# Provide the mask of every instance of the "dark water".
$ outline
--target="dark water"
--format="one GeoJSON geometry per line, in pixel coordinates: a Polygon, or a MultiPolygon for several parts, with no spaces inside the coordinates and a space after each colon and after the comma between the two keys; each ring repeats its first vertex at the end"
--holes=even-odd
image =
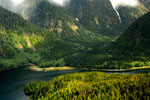
{"type": "MultiPolygon", "coordinates": [[[[82,72],[86,72],[85,71],[77,70],[59,71],[42,72],[38,72],[32,71],[30,70],[25,67],[21,67],[23,68],[19,68],[6,71],[1,71],[0,74],[0,100],[27,100],[28,98],[29,97],[25,95],[23,91],[25,84],[36,80],[36,81],[43,80],[48,81],[57,76],[68,73],[82,72]]],[[[142,69],[144,70],[140,70],[125,72],[117,72],[123,74],[142,73],[146,73],[150,72],[150,69],[142,69]]],[[[117,73],[115,72],[105,72],[108,73],[117,73]]]]}

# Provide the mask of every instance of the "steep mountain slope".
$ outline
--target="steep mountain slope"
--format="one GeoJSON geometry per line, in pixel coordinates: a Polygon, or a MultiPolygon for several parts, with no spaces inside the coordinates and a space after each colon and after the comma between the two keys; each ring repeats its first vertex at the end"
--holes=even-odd
{"type": "MultiPolygon", "coordinates": [[[[118,36],[137,19],[141,16],[145,14],[149,11],[150,3],[150,1],[148,0],[139,0],[140,4],[136,7],[122,6],[121,7],[117,9],[118,13],[116,11],[112,6],[111,2],[108,0],[71,0],[69,4],[65,7],[60,8],[60,11],[64,12],[64,8],[68,11],[74,16],[74,21],[76,18],[76,22],[80,23],[82,26],[92,32],[114,37],[118,36]]],[[[5,3],[5,7],[9,9],[14,11],[22,16],[26,19],[28,19],[34,14],[35,8],[40,4],[38,3],[44,0],[29,0],[23,1],[23,3],[19,5],[15,6],[14,7],[10,0],[1,0],[5,3]]],[[[51,0],[45,0],[43,1],[47,1],[51,2],[51,0]]],[[[3,3],[0,4],[1,6],[3,3]]],[[[57,6],[59,5],[54,5],[57,6]]],[[[53,8],[55,7],[50,7],[53,8]]],[[[65,11],[65,13],[64,16],[66,13],[65,11]]]]}
{"type": "Polygon", "coordinates": [[[76,18],[78,18],[80,23],[85,27],[91,31],[97,33],[103,34],[109,36],[115,36],[119,35],[128,27],[136,20],[140,17],[145,14],[149,11],[149,7],[150,1],[148,0],[141,0],[139,1],[139,5],[137,7],[121,6],[117,9],[115,10],[112,6],[111,2],[108,0],[71,0],[71,1],[68,7],[67,6],[67,10],[73,14],[76,18]]]}
{"type": "Polygon", "coordinates": [[[31,24],[29,23],[20,16],[9,11],[0,7],[0,47],[0,70],[3,69],[13,68],[18,66],[24,64],[31,62],[36,63],[39,58],[40,58],[40,54],[42,55],[41,56],[45,55],[40,52],[44,51],[42,52],[44,53],[50,50],[47,49],[49,48],[51,48],[53,44],[52,42],[59,40],[54,36],[56,35],[52,33],[47,30],[31,24]],[[21,60],[20,58],[21,56],[21,60]],[[48,48],[47,47],[48,45],[48,48]]]}
{"type": "MultiPolygon", "coordinates": [[[[0,30],[1,38],[2,38],[1,41],[3,40],[5,42],[7,41],[8,42],[12,45],[13,45],[14,50],[15,49],[24,49],[26,52],[26,49],[30,48],[33,42],[36,42],[33,44],[37,44],[35,43],[41,41],[36,39],[40,38],[40,36],[42,33],[47,32],[48,32],[48,31],[39,27],[37,27],[31,24],[26,21],[20,16],[11,12],[0,7],[0,15],[1,13],[0,20],[0,26],[1,32],[0,30]],[[32,39],[28,40],[30,39],[26,39],[30,37],[32,39]],[[36,41],[32,40],[35,39],[36,41]],[[24,37],[26,36],[27,38],[24,37]],[[38,37],[37,35],[38,35],[39,35],[38,37]],[[35,33],[37,34],[34,34],[35,33]],[[30,42],[32,43],[29,43],[30,42]]],[[[8,59],[9,57],[11,55],[8,55],[8,59]]],[[[2,44],[0,45],[4,45],[6,44],[2,44]]],[[[43,37],[41,35],[41,38],[43,37]]],[[[0,48],[3,49],[5,48],[0,48]]],[[[1,50],[4,51],[6,50],[1,50]]],[[[10,52],[5,52],[8,53],[10,52]]]]}
{"type": "Polygon", "coordinates": [[[143,5],[149,9],[150,7],[150,0],[139,0],[143,5]]]}
{"type": "Polygon", "coordinates": [[[121,54],[139,56],[148,56],[149,58],[150,52],[150,44],[149,46],[150,40],[150,27],[149,29],[150,25],[150,12],[140,18],[131,25],[115,43],[114,45],[115,45],[117,52],[119,52],[121,54]]]}
{"type": "Polygon", "coordinates": [[[30,18],[30,22],[32,22],[32,23],[48,29],[50,31],[57,33],[57,36],[64,40],[66,40],[72,42],[80,43],[82,42],[86,42],[101,41],[107,40],[107,37],[101,35],[95,34],[87,30],[80,25],[77,20],[65,11],[62,7],[58,7],[49,3],[48,1],[43,1],[39,3],[35,9],[34,13],[33,14],[30,18]]]}
{"type": "Polygon", "coordinates": [[[67,6],[67,10],[73,14],[76,18],[78,18],[80,23],[85,27],[93,32],[102,34],[110,36],[118,35],[122,28],[121,29],[121,24],[119,20],[119,18],[117,14],[113,8],[110,1],[108,0],[71,0],[71,1],[68,7],[67,6]]]}
{"type": "Polygon", "coordinates": [[[121,18],[122,22],[123,25],[125,29],[128,27],[136,20],[140,17],[147,13],[149,10],[150,5],[150,1],[148,0],[139,0],[139,5],[136,6],[138,7],[131,7],[125,6],[118,8],[118,12],[121,18]]]}

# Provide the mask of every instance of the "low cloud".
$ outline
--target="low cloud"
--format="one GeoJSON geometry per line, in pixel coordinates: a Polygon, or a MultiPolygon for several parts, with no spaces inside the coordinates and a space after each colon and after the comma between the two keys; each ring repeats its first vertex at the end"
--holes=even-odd
{"type": "MultiPolygon", "coordinates": [[[[116,8],[116,9],[120,6],[128,6],[135,7],[139,4],[138,0],[110,0],[114,8],[116,8]]],[[[56,4],[61,6],[65,6],[69,1],[70,3],[70,0],[51,0],[52,2],[56,4]]],[[[89,0],[91,1],[93,0],[89,0]]]]}
{"type": "Polygon", "coordinates": [[[138,6],[139,2],[138,0],[110,0],[114,8],[116,9],[121,6],[127,6],[134,7],[138,6]]]}
{"type": "Polygon", "coordinates": [[[51,0],[52,2],[56,4],[61,6],[65,6],[70,0],[51,0]]]}

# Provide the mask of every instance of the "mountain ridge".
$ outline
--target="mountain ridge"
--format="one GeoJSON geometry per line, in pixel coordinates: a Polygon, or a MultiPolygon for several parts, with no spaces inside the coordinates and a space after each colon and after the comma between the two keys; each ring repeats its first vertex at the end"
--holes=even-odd
{"type": "MultiPolygon", "coordinates": [[[[121,6],[117,9],[114,9],[110,1],[108,0],[91,0],[93,1],[85,0],[71,0],[65,7],[61,7],[62,11],[65,9],[67,11],[73,15],[73,17],[77,19],[82,26],[92,32],[101,34],[106,36],[113,37],[118,37],[125,29],[131,25],[131,23],[141,16],[145,14],[149,11],[149,6],[150,2],[149,0],[145,1],[140,0],[139,3],[139,5],[137,7],[121,6]],[[119,12],[120,18],[118,15],[119,12]],[[121,17],[121,22],[120,20],[121,17]],[[88,16],[89,15],[91,16],[88,16]]],[[[17,10],[16,12],[21,15],[26,19],[30,19],[30,16],[35,13],[33,11],[42,0],[34,1],[36,0],[32,0],[28,1],[24,1],[24,4],[22,4],[18,5],[17,10]]],[[[60,7],[59,5],[55,5],[54,3],[50,3],[53,4],[55,6],[60,7]]],[[[7,6],[7,1],[5,1],[5,2],[7,6]]],[[[46,1],[48,0],[43,0],[46,1]]]]}
{"type": "Polygon", "coordinates": [[[149,30],[150,24],[149,22],[150,18],[150,12],[148,12],[148,13],[141,17],[130,26],[117,40],[115,43],[116,46],[119,47],[117,51],[118,52],[120,52],[120,54],[126,54],[128,53],[129,55],[142,56],[148,56],[150,54],[149,52],[149,48],[150,48],[148,44],[149,44],[150,40],[149,42],[150,35],[149,37],[150,28],[149,30]]]}

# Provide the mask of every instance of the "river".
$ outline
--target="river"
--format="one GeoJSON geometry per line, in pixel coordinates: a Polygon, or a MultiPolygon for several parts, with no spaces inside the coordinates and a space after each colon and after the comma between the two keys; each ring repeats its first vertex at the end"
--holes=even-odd
{"type": "MultiPolygon", "coordinates": [[[[69,70],[63,71],[65,70],[60,71],[56,71],[42,72],[38,72],[29,70],[28,67],[21,67],[19,68],[18,68],[10,70],[4,71],[0,71],[0,100],[27,100],[28,98],[29,97],[25,95],[23,90],[25,85],[26,84],[32,81],[38,81],[42,80],[47,81],[51,80],[53,78],[63,74],[69,73],[82,72],[86,72],[82,70],[69,70]]],[[[142,69],[140,70],[131,71],[125,72],[104,72],[107,73],[113,73],[128,74],[145,73],[149,73],[150,71],[150,69],[142,69]]]]}

